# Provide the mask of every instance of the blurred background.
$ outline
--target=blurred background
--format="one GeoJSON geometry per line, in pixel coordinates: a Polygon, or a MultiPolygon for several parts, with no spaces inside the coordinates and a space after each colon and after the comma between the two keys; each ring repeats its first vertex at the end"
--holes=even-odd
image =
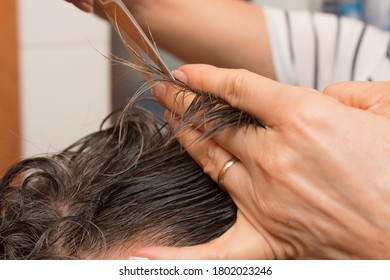
{"type": "MultiPolygon", "coordinates": [[[[10,164],[21,158],[60,150],[89,133],[97,130],[103,118],[113,110],[122,106],[126,101],[143,83],[142,76],[127,68],[112,65],[108,58],[113,53],[127,59],[126,52],[106,22],[94,16],[85,14],[63,0],[0,0],[0,33],[3,37],[0,41],[0,173],[10,164]]],[[[310,9],[314,11],[322,11],[355,17],[386,29],[390,28],[390,0],[255,0],[256,3],[290,9],[310,9]]],[[[173,70],[183,63],[163,51],[163,56],[173,70]]],[[[158,114],[162,111],[155,103],[148,103],[144,105],[158,114]]]]}

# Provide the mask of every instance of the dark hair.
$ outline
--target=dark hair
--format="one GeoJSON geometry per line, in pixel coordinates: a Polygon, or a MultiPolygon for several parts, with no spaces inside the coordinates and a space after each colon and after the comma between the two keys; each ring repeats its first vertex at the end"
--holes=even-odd
{"type": "Polygon", "coordinates": [[[161,79],[172,83],[183,96],[195,93],[192,104],[182,118],[178,130],[171,134],[164,123],[149,112],[136,106],[140,96],[136,96],[121,113],[111,114],[103,124],[111,120],[114,124],[82,139],[58,154],[25,159],[11,167],[0,179],[0,259],[55,259],[100,258],[111,250],[124,250],[149,245],[186,246],[205,243],[223,234],[235,222],[237,209],[230,196],[219,187],[189,156],[173,138],[188,128],[192,129],[212,123],[203,136],[210,137],[227,128],[243,124],[249,126],[264,127],[257,119],[229,105],[226,101],[211,94],[192,89],[178,80],[172,80],[159,69],[149,65],[146,61],[140,66],[119,59],[119,62],[146,73],[157,75],[161,79]]]}
{"type": "Polygon", "coordinates": [[[209,241],[221,235],[234,223],[236,215],[236,207],[227,193],[223,192],[182,149],[176,141],[167,142],[166,129],[162,122],[148,112],[136,106],[130,106],[122,116],[121,125],[114,125],[87,136],[63,151],[55,155],[25,159],[11,167],[0,179],[0,259],[48,259],[97,258],[109,250],[123,246],[136,247],[147,245],[170,245],[179,246],[199,244],[209,241]]]}

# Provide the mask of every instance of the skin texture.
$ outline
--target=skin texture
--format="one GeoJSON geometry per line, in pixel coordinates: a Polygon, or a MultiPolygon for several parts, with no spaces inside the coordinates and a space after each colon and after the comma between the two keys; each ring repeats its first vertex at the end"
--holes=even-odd
{"type": "MultiPolygon", "coordinates": [[[[123,1],[144,29],[150,30],[158,46],[162,47],[187,63],[205,63],[221,67],[232,68],[244,68],[267,77],[274,79],[275,75],[272,60],[270,45],[264,16],[261,8],[241,0],[155,0],[125,0],[123,1]]],[[[92,6],[93,0],[67,0],[85,11],[89,11],[92,6]],[[82,3],[90,6],[84,9],[82,3]]],[[[102,14],[95,2],[95,12],[100,15],[102,14]]]]}
{"type": "Polygon", "coordinates": [[[78,8],[83,11],[88,13],[92,13],[94,11],[94,7],[92,6],[94,5],[93,0],[64,0],[70,3],[72,3],[78,8]]]}
{"type": "MultiPolygon", "coordinates": [[[[262,121],[268,128],[252,127],[246,128],[238,127],[227,129],[216,136],[201,142],[193,142],[207,127],[181,134],[179,140],[188,152],[215,181],[225,162],[234,156],[240,160],[228,170],[224,177],[225,187],[238,207],[238,216],[236,224],[220,238],[209,243],[194,247],[172,248],[153,247],[136,251],[135,255],[155,259],[231,259],[244,258],[355,259],[390,259],[390,207],[388,203],[390,196],[390,152],[388,144],[390,140],[389,99],[390,83],[343,83],[329,86],[323,95],[312,89],[281,84],[245,70],[229,70],[203,65],[186,65],[176,72],[176,76],[193,88],[211,92],[262,121]],[[244,247],[241,240],[246,240],[244,247]]],[[[188,104],[190,97],[184,102],[175,102],[175,98],[182,98],[168,85],[162,84],[156,87],[155,97],[170,111],[180,115],[188,104]]],[[[178,122],[167,113],[171,126],[175,127],[178,122]]]]}

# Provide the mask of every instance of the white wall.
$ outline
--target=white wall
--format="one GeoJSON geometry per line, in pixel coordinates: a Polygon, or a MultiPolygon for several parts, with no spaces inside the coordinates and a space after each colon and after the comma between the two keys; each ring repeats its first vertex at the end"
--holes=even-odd
{"type": "Polygon", "coordinates": [[[19,7],[20,61],[21,80],[22,144],[23,156],[29,156],[62,149],[88,133],[97,130],[101,121],[110,112],[110,65],[108,60],[98,53],[109,54],[109,29],[108,24],[93,16],[83,13],[64,0],[18,0],[19,7]]]}

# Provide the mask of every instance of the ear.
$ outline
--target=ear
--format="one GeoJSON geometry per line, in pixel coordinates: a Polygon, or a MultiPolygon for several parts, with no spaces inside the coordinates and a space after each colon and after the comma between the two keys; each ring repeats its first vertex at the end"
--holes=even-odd
{"type": "Polygon", "coordinates": [[[390,80],[385,82],[345,82],[333,84],[329,86],[325,89],[323,93],[348,106],[364,110],[370,111],[376,114],[388,117],[390,117],[390,80]]]}

